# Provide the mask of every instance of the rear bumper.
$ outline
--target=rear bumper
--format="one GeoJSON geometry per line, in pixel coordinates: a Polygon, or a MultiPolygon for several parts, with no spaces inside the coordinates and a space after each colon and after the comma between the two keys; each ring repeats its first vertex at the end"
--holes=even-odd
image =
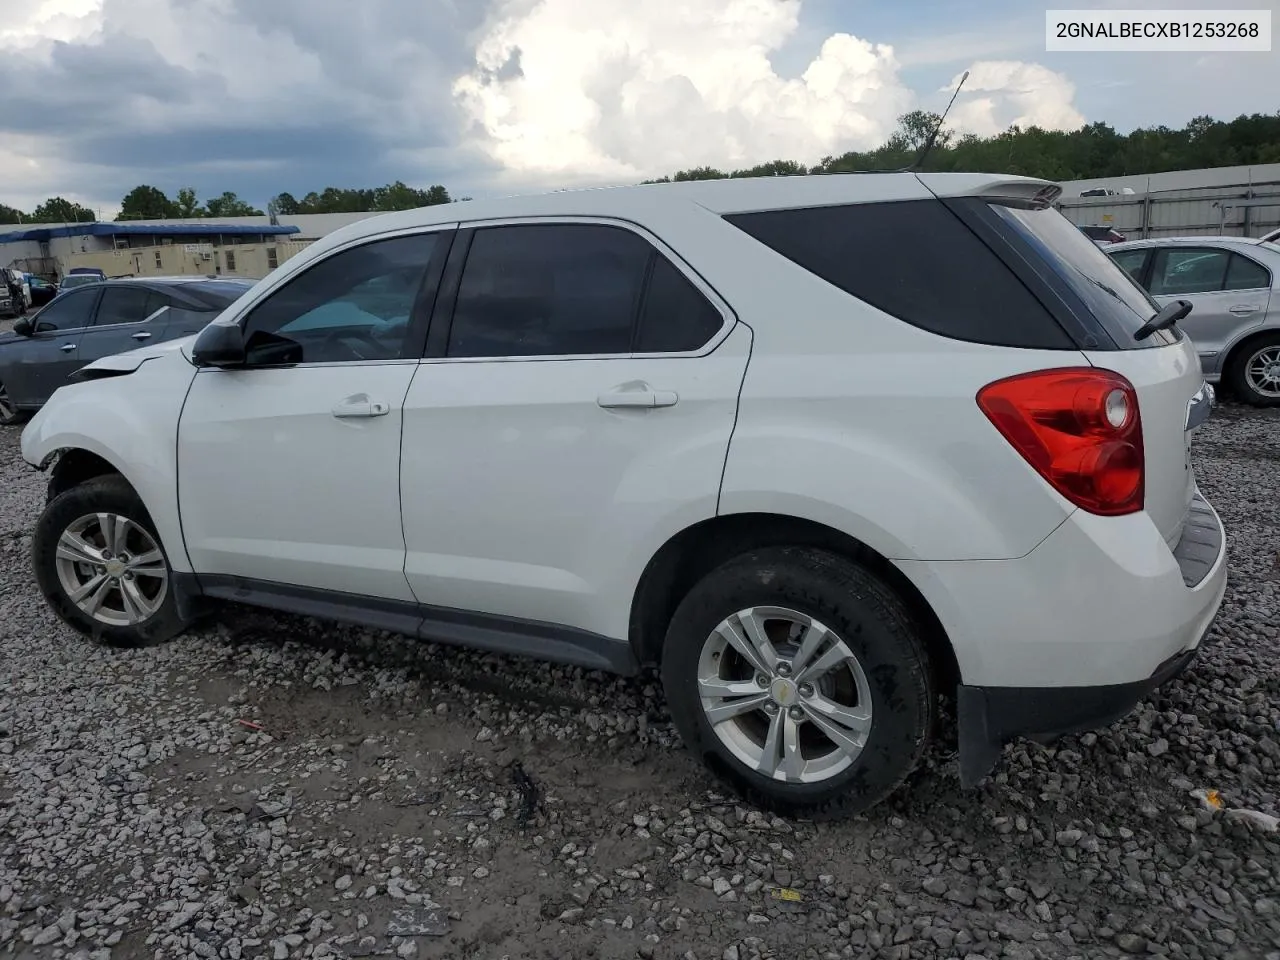
{"type": "Polygon", "coordinates": [[[1226,540],[1220,519],[1205,499],[1197,493],[1175,546],[1171,549],[1145,513],[1110,519],[1077,512],[1030,554],[1018,560],[901,566],[933,607],[953,644],[961,674],[958,702],[962,781],[971,786],[994,767],[1004,744],[1018,737],[1046,740],[1108,725],[1128,713],[1143,697],[1191,664],[1221,605],[1227,585],[1226,540]]]}
{"type": "Polygon", "coordinates": [[[1048,743],[1061,736],[1104,727],[1126,716],[1147,695],[1185,670],[1197,656],[1201,645],[1198,641],[1192,648],[1175,655],[1165,662],[1149,677],[1141,681],[1096,687],[1021,688],[990,688],[962,685],[957,689],[957,710],[960,735],[960,775],[963,788],[974,786],[994,768],[1004,744],[1021,736],[1048,743]]]}

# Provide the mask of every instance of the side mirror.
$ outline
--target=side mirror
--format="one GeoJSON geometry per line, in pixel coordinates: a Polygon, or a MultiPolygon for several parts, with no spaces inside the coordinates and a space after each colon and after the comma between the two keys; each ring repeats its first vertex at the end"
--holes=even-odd
{"type": "Polygon", "coordinates": [[[192,347],[192,360],[199,367],[233,367],[245,365],[246,352],[242,330],[238,325],[211,323],[202,330],[192,347]]]}
{"type": "Polygon", "coordinates": [[[20,318],[14,322],[12,329],[14,333],[24,337],[28,337],[32,335],[33,331],[32,325],[30,319],[26,318],[20,318]]]}

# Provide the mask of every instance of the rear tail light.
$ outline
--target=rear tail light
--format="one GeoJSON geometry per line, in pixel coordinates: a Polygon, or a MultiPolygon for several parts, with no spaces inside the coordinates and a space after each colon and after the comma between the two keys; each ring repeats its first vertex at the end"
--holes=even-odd
{"type": "Polygon", "coordinates": [[[1136,393],[1128,380],[1115,372],[1093,368],[1064,368],[1024,374],[994,382],[977,393],[977,404],[998,430],[1046,481],[1074,505],[1096,514],[1114,516],[1141,511],[1144,501],[1144,455],[1140,415],[1136,393]]]}

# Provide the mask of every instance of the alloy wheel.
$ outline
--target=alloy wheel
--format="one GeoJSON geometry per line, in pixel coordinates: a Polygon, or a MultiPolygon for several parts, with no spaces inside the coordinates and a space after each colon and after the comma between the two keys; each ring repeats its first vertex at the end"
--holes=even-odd
{"type": "Polygon", "coordinates": [[[817,783],[838,775],[859,758],[871,730],[873,713],[869,682],[861,665],[849,646],[833,631],[810,616],[786,607],[752,607],[727,616],[705,640],[698,664],[698,688],[704,715],[719,739],[736,758],[762,776],[790,783],[817,783]]]}
{"type": "Polygon", "coordinates": [[[96,513],[81,517],[69,525],[59,537],[56,550],[56,565],[59,581],[68,598],[84,613],[100,623],[111,626],[134,626],[147,620],[159,610],[167,596],[168,570],[163,554],[155,540],[143,527],[126,517],[111,513],[96,513]]]}
{"type": "Polygon", "coordinates": [[[1245,365],[1245,377],[1249,387],[1261,396],[1271,399],[1280,399],[1280,345],[1271,345],[1262,348],[1253,354],[1245,365]]]}

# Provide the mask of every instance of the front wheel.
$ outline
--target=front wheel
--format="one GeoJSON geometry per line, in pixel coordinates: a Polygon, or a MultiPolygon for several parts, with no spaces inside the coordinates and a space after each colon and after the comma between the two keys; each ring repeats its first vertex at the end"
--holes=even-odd
{"type": "Polygon", "coordinates": [[[1229,384],[1237,397],[1249,404],[1262,407],[1280,406],[1280,334],[1255,341],[1247,346],[1233,359],[1227,373],[1229,384]]]}
{"type": "Polygon", "coordinates": [[[18,409],[12,400],[3,382],[0,382],[0,426],[16,425],[25,421],[28,416],[26,412],[18,409]]]}
{"type": "Polygon", "coordinates": [[[101,476],[60,494],[48,504],[36,525],[33,540],[34,572],[41,591],[56,614],[77,631],[116,646],[136,647],[168,639],[184,629],[171,585],[171,569],[147,511],[131,486],[121,476],[101,476]]]}
{"type": "Polygon", "coordinates": [[[871,572],[843,558],[820,551],[796,548],[774,548],[738,557],[708,575],[694,587],[675,612],[664,646],[662,676],[673,720],[687,746],[752,799],[767,807],[800,812],[824,808],[851,814],[875,804],[901,785],[921,757],[933,726],[934,697],[926,651],[913,617],[898,596],[871,572]]]}

